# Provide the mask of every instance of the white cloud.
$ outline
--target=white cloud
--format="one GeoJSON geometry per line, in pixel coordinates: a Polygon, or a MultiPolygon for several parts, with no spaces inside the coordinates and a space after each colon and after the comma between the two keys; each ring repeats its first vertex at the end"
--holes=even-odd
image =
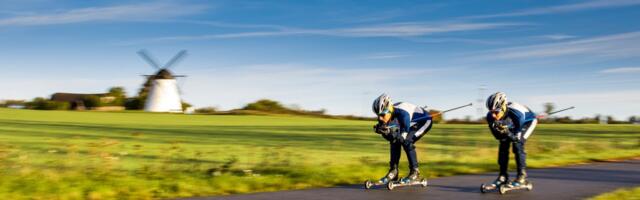
{"type": "Polygon", "coordinates": [[[611,68],[600,71],[601,73],[610,74],[615,74],[632,73],[640,73],[640,67],[621,67],[619,68],[611,68]]]}
{"type": "Polygon", "coordinates": [[[508,26],[520,25],[521,24],[509,23],[490,23],[453,22],[449,23],[439,23],[435,24],[427,23],[397,23],[368,26],[329,30],[322,31],[320,32],[328,35],[354,37],[400,37],[421,36],[439,33],[456,32],[480,30],[493,29],[508,26]]]}
{"type": "Polygon", "coordinates": [[[571,56],[579,55],[584,56],[590,56],[589,59],[598,58],[608,58],[631,57],[640,55],[640,32],[630,32],[576,40],[536,45],[513,47],[487,51],[479,54],[479,57],[483,59],[520,59],[547,58],[571,56]]]}
{"type": "MultiPolygon", "coordinates": [[[[513,26],[524,25],[520,23],[486,23],[464,22],[431,23],[417,22],[406,22],[404,23],[393,23],[351,27],[342,28],[320,29],[306,29],[277,26],[278,30],[246,32],[228,33],[188,36],[178,36],[162,37],[132,42],[125,42],[121,44],[128,45],[142,43],[169,41],[185,41],[200,40],[223,39],[237,38],[258,37],[291,36],[289,35],[315,35],[339,37],[413,37],[454,32],[474,31],[495,29],[513,26]]],[[[274,28],[272,25],[268,28],[274,28]]]]}
{"type": "Polygon", "coordinates": [[[589,1],[571,4],[560,5],[554,6],[544,7],[528,9],[512,12],[495,14],[474,16],[466,17],[467,18],[486,18],[509,17],[539,15],[561,13],[575,12],[582,11],[599,9],[620,7],[629,6],[633,6],[640,5],[640,1],[636,0],[593,0],[589,1]]]}
{"type": "Polygon", "coordinates": [[[572,39],[577,37],[578,36],[563,34],[548,34],[550,35],[546,35],[538,36],[541,38],[551,40],[559,40],[572,39]]]}
{"type": "Polygon", "coordinates": [[[411,56],[411,54],[399,52],[385,52],[383,53],[376,53],[368,55],[362,56],[362,59],[370,59],[374,60],[381,59],[391,59],[407,57],[411,56]]]}
{"type": "Polygon", "coordinates": [[[206,8],[199,5],[192,5],[165,3],[150,3],[146,4],[124,5],[105,7],[96,7],[82,8],[52,13],[42,13],[29,15],[9,17],[0,19],[0,26],[26,26],[45,25],[64,24],[88,22],[101,21],[125,21],[140,20],[180,16],[202,12],[206,8]]]}

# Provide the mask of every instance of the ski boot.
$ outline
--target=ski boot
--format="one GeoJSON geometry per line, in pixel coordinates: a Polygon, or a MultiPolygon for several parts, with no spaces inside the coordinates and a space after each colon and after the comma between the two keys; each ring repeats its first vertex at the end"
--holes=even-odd
{"type": "Polygon", "coordinates": [[[420,173],[418,168],[413,168],[412,170],[411,168],[409,175],[405,177],[398,181],[390,181],[387,185],[388,190],[392,190],[396,187],[408,186],[419,185],[426,187],[427,186],[427,182],[426,178],[421,178],[423,179],[419,180],[420,176],[420,173]]]}
{"type": "Polygon", "coordinates": [[[480,190],[481,188],[481,192],[484,193],[498,189],[500,186],[508,183],[508,179],[506,175],[499,175],[494,182],[493,182],[489,184],[482,184],[480,190]]]}
{"type": "Polygon", "coordinates": [[[521,171],[516,179],[507,184],[504,184],[500,186],[500,194],[504,194],[509,191],[513,190],[526,189],[529,191],[531,191],[533,187],[532,183],[526,179],[527,175],[525,171],[521,171]]]}
{"type": "Polygon", "coordinates": [[[365,189],[369,189],[374,186],[378,186],[387,184],[390,182],[397,181],[398,179],[398,170],[397,166],[395,166],[390,169],[387,174],[376,182],[373,182],[369,180],[365,181],[365,189]]]}

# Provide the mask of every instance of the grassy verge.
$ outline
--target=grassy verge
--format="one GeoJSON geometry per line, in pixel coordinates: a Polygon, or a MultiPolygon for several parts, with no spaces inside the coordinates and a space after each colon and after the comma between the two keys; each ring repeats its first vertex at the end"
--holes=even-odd
{"type": "MultiPolygon", "coordinates": [[[[328,186],[359,183],[368,178],[377,178],[385,173],[388,160],[388,143],[371,131],[371,122],[362,121],[282,116],[188,115],[138,113],[116,113],[20,110],[0,109],[0,196],[9,199],[149,199],[228,194],[328,186]]],[[[545,167],[625,157],[640,156],[640,126],[626,125],[549,125],[541,124],[527,144],[529,167],[545,167]]],[[[437,124],[417,145],[421,169],[427,177],[483,172],[496,170],[497,143],[484,125],[453,125],[437,124]]],[[[401,162],[402,173],[406,173],[406,162],[404,156],[401,162]]]]}
{"type": "Polygon", "coordinates": [[[591,200],[618,200],[622,199],[631,200],[636,200],[640,199],[640,187],[637,187],[633,188],[625,188],[616,190],[612,192],[604,193],[592,198],[589,199],[591,200]]]}

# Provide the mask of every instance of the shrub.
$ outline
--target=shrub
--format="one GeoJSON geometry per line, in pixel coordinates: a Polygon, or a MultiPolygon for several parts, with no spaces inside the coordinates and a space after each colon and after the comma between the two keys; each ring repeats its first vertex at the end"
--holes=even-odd
{"type": "Polygon", "coordinates": [[[267,99],[262,99],[257,101],[256,102],[247,104],[243,109],[246,110],[267,111],[268,112],[285,112],[289,110],[286,108],[281,104],[279,102],[267,99]]]}
{"type": "Polygon", "coordinates": [[[140,110],[144,108],[144,104],[145,100],[143,98],[137,97],[133,97],[135,98],[127,98],[125,101],[124,105],[127,110],[140,110]]]}
{"type": "Polygon", "coordinates": [[[103,105],[102,104],[100,100],[100,97],[93,95],[88,96],[84,97],[83,102],[86,107],[89,108],[99,107],[103,105]]]}
{"type": "Polygon", "coordinates": [[[184,112],[187,108],[192,107],[192,105],[186,102],[182,101],[181,104],[182,109],[184,112]]]}
{"type": "Polygon", "coordinates": [[[39,110],[67,110],[70,108],[70,104],[67,102],[62,102],[52,101],[45,98],[40,97],[38,97],[27,103],[27,108],[39,110]]]}
{"type": "Polygon", "coordinates": [[[202,108],[199,108],[195,110],[195,113],[208,114],[212,114],[217,112],[218,110],[218,108],[214,107],[206,107],[202,108]]]}

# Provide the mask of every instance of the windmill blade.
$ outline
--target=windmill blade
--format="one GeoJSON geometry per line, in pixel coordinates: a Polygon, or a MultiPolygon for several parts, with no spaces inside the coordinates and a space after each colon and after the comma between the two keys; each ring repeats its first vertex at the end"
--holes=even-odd
{"type": "Polygon", "coordinates": [[[145,49],[143,49],[137,52],[148,64],[157,69],[162,69],[159,67],[161,66],[157,64],[153,58],[151,58],[145,49]]]}
{"type": "Polygon", "coordinates": [[[176,77],[181,77],[181,79],[178,79],[182,81],[175,80],[177,81],[177,86],[176,84],[178,91],[179,95],[182,96],[184,94],[182,88],[184,85],[185,80],[186,82],[186,76],[173,76],[176,77]]]}
{"type": "Polygon", "coordinates": [[[181,60],[183,59],[187,52],[186,50],[182,50],[171,59],[171,60],[162,68],[167,69],[171,67],[181,60]]]}

